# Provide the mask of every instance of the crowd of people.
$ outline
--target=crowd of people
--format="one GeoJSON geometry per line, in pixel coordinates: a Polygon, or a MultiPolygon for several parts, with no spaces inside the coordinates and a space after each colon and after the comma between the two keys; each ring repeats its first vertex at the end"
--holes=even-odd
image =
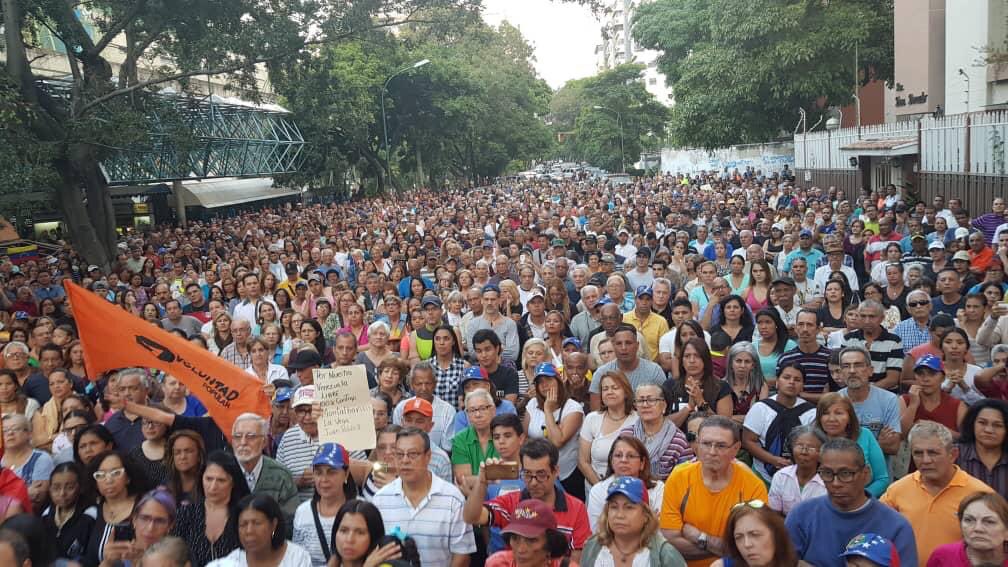
{"type": "Polygon", "coordinates": [[[971,215],[957,198],[912,203],[894,187],[853,195],[794,184],[792,176],[748,170],[640,178],[629,184],[507,181],[468,191],[418,191],[336,205],[293,206],[123,235],[112,266],[87,265],[68,245],[45,259],[0,259],[2,459],[0,473],[0,565],[165,566],[570,566],[967,566],[1008,565],[1008,282],[1008,218],[1003,197],[971,215]],[[234,365],[261,385],[272,402],[270,415],[243,414],[224,432],[197,397],[176,377],[142,367],[92,375],[64,283],[69,281],[234,365]],[[319,438],[318,420],[327,409],[315,398],[314,369],[363,364],[370,391],[376,437],[373,450],[352,450],[319,438]]]}

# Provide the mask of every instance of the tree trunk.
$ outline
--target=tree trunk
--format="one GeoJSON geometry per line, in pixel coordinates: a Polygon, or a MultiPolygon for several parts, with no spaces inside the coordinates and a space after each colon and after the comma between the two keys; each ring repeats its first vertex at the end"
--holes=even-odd
{"type": "Polygon", "coordinates": [[[100,243],[96,233],[83,204],[81,192],[72,178],[68,178],[65,172],[60,172],[64,174],[62,182],[57,186],[57,198],[64,215],[70,235],[75,248],[88,263],[103,266],[110,265],[109,258],[104,248],[100,243]]]}

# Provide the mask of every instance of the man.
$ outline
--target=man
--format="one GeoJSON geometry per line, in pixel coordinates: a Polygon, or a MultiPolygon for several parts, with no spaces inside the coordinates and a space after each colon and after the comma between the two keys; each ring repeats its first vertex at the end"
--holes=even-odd
{"type": "Polygon", "coordinates": [[[172,299],[165,304],[166,317],[161,320],[162,327],[167,331],[180,330],[185,333],[187,337],[197,336],[200,332],[203,323],[198,319],[192,316],[183,314],[183,309],[180,301],[176,299],[172,299]]]}
{"type": "MultiPolygon", "coordinates": [[[[291,378],[295,380],[295,385],[310,385],[314,383],[314,376],[312,371],[322,367],[322,359],[314,349],[304,348],[292,353],[288,361],[287,365],[291,378]]],[[[369,381],[369,387],[376,387],[377,383],[371,386],[369,381]]]]}
{"type": "Polygon", "coordinates": [[[688,297],[693,305],[694,316],[698,318],[702,315],[707,306],[711,301],[711,297],[716,294],[718,288],[722,286],[727,287],[723,280],[717,281],[717,268],[714,262],[707,261],[701,264],[698,269],[699,274],[698,280],[701,285],[698,285],[690,291],[688,297]]]}
{"type": "Polygon", "coordinates": [[[525,306],[526,311],[522,317],[518,324],[519,344],[519,349],[523,350],[525,344],[529,339],[536,338],[542,339],[546,337],[545,323],[546,315],[545,298],[543,292],[537,288],[531,291],[525,306]]]}
{"type": "Polygon", "coordinates": [[[895,543],[901,565],[920,565],[913,531],[906,518],[894,510],[871,498],[865,489],[871,478],[871,470],[866,465],[863,451],[855,441],[841,437],[828,440],[820,449],[819,475],[826,487],[827,495],[801,502],[788,514],[785,523],[800,559],[818,567],[844,567],[848,563],[840,556],[853,536],[869,532],[878,534],[895,543]]]}
{"type": "Polygon", "coordinates": [[[899,337],[903,345],[904,352],[908,352],[920,345],[927,343],[930,339],[929,325],[933,304],[930,296],[925,291],[918,289],[909,292],[906,296],[906,304],[910,317],[902,321],[894,327],[892,332],[899,337]]]}
{"type": "Polygon", "coordinates": [[[4,367],[14,372],[22,391],[26,396],[35,400],[42,406],[51,399],[47,378],[37,372],[28,364],[29,358],[29,349],[27,345],[19,341],[12,341],[3,348],[4,367]]]}
{"type": "Polygon", "coordinates": [[[663,275],[659,276],[657,267],[660,263],[664,268],[664,261],[660,261],[656,263],[656,277],[653,286],[654,295],[652,307],[652,311],[663,317],[671,330],[673,328],[672,307],[672,300],[673,285],[671,281],[664,275],[665,271],[663,267],[662,272],[663,275]]]}
{"type": "Polygon", "coordinates": [[[200,321],[201,326],[211,321],[208,303],[199,284],[195,283],[188,283],[185,288],[185,295],[188,301],[183,308],[183,314],[191,316],[200,321]]]}
{"type": "Polygon", "coordinates": [[[615,260],[621,264],[627,259],[636,257],[637,250],[636,246],[629,242],[630,235],[628,230],[624,229],[620,229],[617,235],[618,243],[614,248],[614,252],[616,256],[615,260]]]}
{"type": "Polygon", "coordinates": [[[606,291],[605,297],[620,308],[621,313],[626,313],[633,309],[634,305],[632,298],[627,298],[626,293],[626,285],[623,276],[619,274],[612,274],[607,277],[605,285],[606,291]]]}
{"type": "Polygon", "coordinates": [[[521,490],[507,492],[487,501],[489,483],[485,467],[502,463],[501,459],[487,459],[480,467],[479,475],[471,485],[470,493],[466,499],[463,517],[467,523],[479,526],[486,525],[502,529],[506,528],[514,516],[515,509],[518,503],[531,498],[541,501],[551,508],[556,516],[558,530],[565,535],[572,550],[571,562],[578,563],[584,543],[592,536],[584,503],[566,492],[558,481],[559,473],[559,450],[550,442],[542,437],[526,440],[520,450],[521,477],[526,486],[521,490]]]}
{"type": "Polygon", "coordinates": [[[601,402],[601,395],[600,388],[601,378],[611,371],[618,370],[627,376],[633,390],[643,384],[651,384],[662,385],[665,381],[665,373],[657,364],[648,359],[639,356],[639,334],[633,326],[622,322],[616,328],[611,339],[616,355],[616,359],[600,366],[595,372],[589,389],[590,395],[590,403],[593,410],[599,409],[601,402]]]}
{"type": "Polygon", "coordinates": [[[664,535],[688,561],[690,567],[708,566],[716,557],[724,555],[725,543],[722,539],[729,515],[736,504],[756,501],[767,502],[767,486],[744,464],[734,459],[741,446],[740,432],[737,424],[729,418],[717,415],[706,418],[700,425],[698,436],[698,461],[682,465],[674,469],[666,481],[660,517],[660,526],[664,535]]]}
{"type": "Polygon", "coordinates": [[[503,316],[500,312],[500,288],[492,285],[487,285],[482,288],[482,296],[483,314],[472,319],[467,326],[466,330],[465,345],[469,352],[475,352],[474,338],[480,330],[492,330],[502,345],[502,352],[504,359],[513,362],[518,362],[520,355],[518,329],[515,322],[511,318],[503,316]]]}
{"type": "MultiPolygon", "coordinates": [[[[801,372],[789,371],[779,375],[776,382],[777,394],[754,403],[744,419],[742,435],[742,445],[754,459],[753,468],[766,483],[770,483],[775,472],[792,464],[793,448],[787,446],[787,440],[790,430],[799,424],[806,425],[813,422],[816,416],[816,406],[800,397],[804,382],[801,372]]],[[[793,365],[785,368],[795,369],[793,365]]]]}
{"type": "MultiPolygon", "coordinates": [[[[970,264],[971,260],[968,252],[964,250],[959,250],[952,256],[952,268],[958,275],[961,282],[960,289],[960,293],[964,294],[969,289],[978,283],[978,279],[973,274],[970,270],[970,264]]],[[[943,293],[939,283],[938,292],[943,293]]],[[[938,276],[940,279],[940,272],[938,276]]]]}
{"type": "Polygon", "coordinates": [[[416,542],[422,564],[450,567],[466,567],[469,563],[469,555],[477,551],[472,526],[463,520],[463,507],[466,501],[457,487],[432,474],[428,468],[431,457],[430,442],[427,434],[417,428],[406,428],[396,434],[395,455],[400,477],[378,490],[371,502],[377,507],[385,523],[390,526],[398,526],[402,532],[409,535],[416,542]]]}
{"type": "MultiPolygon", "coordinates": [[[[116,447],[124,451],[129,452],[143,443],[142,422],[141,416],[124,408],[111,415],[105,425],[116,441],[116,447]]],[[[129,368],[119,372],[117,386],[119,395],[133,403],[144,405],[148,403],[150,385],[148,377],[145,371],[139,368],[129,368]]]]}
{"type": "Polygon", "coordinates": [[[913,530],[916,541],[918,557],[930,557],[936,547],[961,540],[962,534],[958,514],[960,502],[969,495],[979,492],[994,492],[987,484],[969,475],[955,464],[959,454],[952,432],[945,426],[930,420],[921,420],[914,424],[908,435],[910,453],[917,470],[891,484],[879,500],[892,508],[908,520],[913,530]]]}
{"type": "Polygon", "coordinates": [[[487,329],[477,331],[473,338],[474,349],[478,365],[486,374],[496,390],[498,399],[505,399],[513,403],[517,402],[518,392],[518,377],[517,372],[513,367],[502,365],[502,343],[494,331],[487,329]]]}
{"type": "Polygon", "coordinates": [[[853,268],[844,264],[844,251],[841,243],[834,241],[831,245],[827,246],[825,250],[827,265],[816,268],[814,277],[815,287],[819,290],[824,290],[827,282],[833,272],[839,271],[844,273],[852,290],[859,291],[859,280],[857,275],[853,268]]]}
{"type": "MultiPolygon", "coordinates": [[[[672,372],[675,361],[673,355],[677,330],[680,325],[685,321],[692,318],[692,303],[687,299],[681,298],[674,301],[671,305],[671,319],[669,331],[662,336],[659,340],[659,352],[657,361],[662,368],[667,372],[672,372]]],[[[704,329],[704,339],[709,345],[710,339],[710,333],[704,329]]]]}
{"type": "Polygon", "coordinates": [[[783,267],[783,272],[793,276],[792,269],[792,264],[796,258],[803,258],[806,262],[806,277],[811,279],[815,277],[815,268],[822,257],[824,253],[813,247],[813,236],[811,231],[807,229],[802,229],[799,234],[799,248],[790,253],[785,259],[783,267]]]}
{"type": "Polygon", "coordinates": [[[286,468],[273,459],[264,455],[263,451],[267,443],[268,423],[264,418],[252,413],[246,413],[237,417],[232,427],[232,446],[234,454],[242,468],[249,490],[254,493],[264,493],[274,498],[280,505],[288,519],[292,519],[300,500],[298,490],[291,474],[286,468]]]}
{"type": "Polygon", "coordinates": [[[651,287],[641,286],[636,289],[636,300],[634,309],[623,316],[623,322],[631,325],[637,329],[646,342],[647,352],[651,353],[652,358],[657,358],[659,353],[659,339],[669,331],[668,325],[664,318],[652,311],[654,291],[651,287]]]}
{"type": "Polygon", "coordinates": [[[785,276],[781,276],[772,281],[770,292],[773,302],[781,318],[789,330],[789,335],[795,337],[795,329],[798,313],[802,310],[802,306],[795,303],[795,300],[797,287],[793,278],[785,276]]]}
{"type": "MultiPolygon", "coordinates": [[[[405,428],[416,428],[428,434],[434,425],[434,409],[431,403],[423,398],[414,397],[400,402],[396,409],[402,406],[401,424],[405,428]]],[[[452,468],[451,459],[447,452],[432,443],[431,448],[431,458],[428,465],[431,472],[443,480],[452,482],[452,468]]],[[[432,384],[429,389],[433,390],[432,384]]]]}
{"type": "MultiPolygon", "coordinates": [[[[259,311],[259,303],[266,302],[272,304],[279,314],[280,311],[273,301],[261,297],[261,288],[259,278],[256,274],[250,273],[246,273],[241,279],[243,286],[244,294],[244,299],[238,302],[233,308],[232,317],[234,321],[243,320],[252,323],[257,323],[259,311]]],[[[293,298],[294,294],[292,289],[290,293],[293,298]]]]}
{"type": "Polygon", "coordinates": [[[288,471],[295,480],[301,502],[311,499],[314,492],[314,481],[311,464],[319,446],[317,419],[313,416],[311,411],[315,396],[315,385],[303,385],[294,392],[291,405],[295,425],[286,431],[280,441],[276,454],[276,461],[288,471]]]}
{"type": "Polygon", "coordinates": [[[865,300],[860,304],[858,311],[861,318],[861,328],[844,335],[844,347],[858,346],[868,350],[871,356],[872,372],[871,381],[881,388],[892,391],[898,390],[904,355],[904,351],[901,340],[898,336],[886,330],[882,325],[884,317],[884,307],[875,300],[865,300]]]}
{"type": "Polygon", "coordinates": [[[593,285],[586,285],[581,290],[581,301],[585,308],[573,317],[570,325],[572,334],[576,337],[584,344],[588,343],[590,336],[593,331],[601,326],[600,315],[600,306],[598,306],[599,296],[599,291],[597,287],[593,285]]]}
{"type": "MultiPolygon", "coordinates": [[[[464,338],[470,337],[469,328],[472,320],[483,315],[482,289],[477,286],[471,286],[468,290],[464,290],[464,294],[465,304],[468,310],[462,317],[459,326],[460,335],[464,338]]],[[[461,346],[463,350],[467,348],[466,343],[461,346]]]]}
{"type": "MultiPolygon", "coordinates": [[[[603,341],[612,339],[618,326],[623,325],[623,315],[619,307],[611,302],[608,297],[603,297],[596,305],[600,310],[600,316],[601,326],[590,333],[588,343],[588,351],[592,356],[596,366],[602,363],[598,360],[598,347],[603,341]]],[[[638,331],[638,338],[640,347],[638,354],[641,358],[649,358],[646,348],[646,343],[638,331]]]]}
{"type": "Polygon", "coordinates": [[[398,294],[402,299],[408,299],[411,295],[411,286],[413,279],[419,279],[423,284],[425,289],[433,289],[434,285],[432,281],[422,277],[421,269],[422,265],[419,259],[415,258],[411,258],[407,260],[407,274],[399,283],[397,288],[398,294]]]}
{"type": "Polygon", "coordinates": [[[36,285],[34,288],[34,294],[37,301],[40,302],[46,299],[51,299],[57,304],[63,303],[65,296],[65,289],[60,285],[53,285],[52,279],[52,275],[47,269],[42,269],[38,275],[36,285]]]}
{"type": "Polygon", "coordinates": [[[803,308],[796,317],[795,329],[797,337],[797,347],[779,356],[775,373],[779,375],[784,366],[792,364],[798,364],[804,369],[805,375],[802,397],[816,404],[821,396],[829,392],[837,390],[837,386],[830,373],[829,366],[830,350],[818,342],[820,327],[818,312],[803,308]]]}
{"type": "Polygon", "coordinates": [[[862,347],[848,347],[840,350],[840,379],[847,385],[839,392],[850,399],[860,424],[870,430],[886,455],[894,455],[898,452],[902,438],[901,416],[906,404],[897,395],[871,384],[870,380],[872,372],[871,354],[862,347]]]}
{"type": "Polygon", "coordinates": [[[428,360],[434,355],[433,344],[433,338],[435,330],[444,323],[443,317],[444,311],[441,299],[435,295],[427,295],[421,301],[421,309],[423,313],[423,326],[418,321],[414,321],[414,330],[409,336],[409,361],[412,366],[424,360],[428,360]]]}
{"type": "Polygon", "coordinates": [[[984,235],[979,232],[973,232],[969,237],[969,243],[970,269],[974,276],[979,279],[983,277],[986,271],[995,257],[994,249],[986,243],[984,235]]]}
{"type": "Polygon", "coordinates": [[[920,232],[916,232],[910,238],[910,243],[909,250],[906,250],[900,260],[905,268],[914,265],[919,265],[926,273],[932,261],[928,247],[927,237],[920,232]]]}
{"type": "Polygon", "coordinates": [[[625,273],[631,289],[637,289],[641,287],[649,287],[653,285],[655,277],[653,269],[649,266],[651,259],[651,249],[644,245],[636,251],[635,264],[635,268],[625,273]]]}
{"type": "MultiPolygon", "coordinates": [[[[948,268],[938,273],[937,288],[939,295],[932,299],[933,309],[934,313],[944,313],[954,318],[958,316],[958,311],[965,307],[965,299],[962,293],[963,283],[959,273],[956,269],[948,269],[948,268]]],[[[956,253],[956,257],[953,261],[961,261],[958,258],[962,251],[956,253]]]]}
{"type": "Polygon", "coordinates": [[[891,242],[899,243],[902,239],[902,235],[893,230],[893,220],[889,217],[884,217],[878,220],[878,231],[876,235],[869,238],[866,247],[866,259],[869,264],[869,269],[882,259],[886,246],[891,242]]]}
{"type": "MultiPolygon", "coordinates": [[[[493,445],[499,456],[499,461],[507,463],[519,463],[521,459],[520,452],[526,441],[527,435],[520,419],[516,414],[503,414],[494,417],[490,423],[493,445]]],[[[488,481],[485,499],[485,503],[507,494],[521,491],[526,489],[526,485],[520,476],[516,479],[505,479],[488,481]]],[[[488,555],[504,549],[506,545],[501,535],[501,528],[497,526],[490,526],[490,541],[488,547],[488,555]]],[[[471,488],[468,484],[465,489],[471,493],[471,488]]],[[[478,478],[474,478],[470,483],[474,482],[478,483],[478,478]]],[[[467,506],[469,501],[467,496],[467,506]]]]}
{"type": "MultiPolygon", "coordinates": [[[[426,400],[432,407],[431,428],[426,429],[433,445],[447,451],[451,449],[452,427],[456,413],[455,406],[434,394],[437,384],[434,367],[431,363],[424,361],[412,367],[410,382],[415,398],[426,400]]],[[[393,410],[392,419],[393,423],[406,426],[418,426],[404,423],[404,409],[407,405],[406,400],[401,400],[393,410]]]]}
{"type": "Polygon", "coordinates": [[[235,317],[231,323],[232,342],[220,351],[219,356],[223,359],[242,369],[247,369],[251,364],[251,356],[249,348],[249,341],[251,334],[251,322],[246,319],[240,319],[235,317]]]}

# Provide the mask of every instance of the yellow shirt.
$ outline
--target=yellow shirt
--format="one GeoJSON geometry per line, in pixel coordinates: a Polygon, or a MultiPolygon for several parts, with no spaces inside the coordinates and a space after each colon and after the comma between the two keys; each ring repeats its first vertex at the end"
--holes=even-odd
{"type": "Polygon", "coordinates": [[[634,326],[641,334],[644,337],[648,353],[650,353],[652,360],[656,360],[659,353],[659,342],[661,337],[670,330],[667,321],[661,316],[652,311],[645,320],[641,321],[638,317],[635,310],[631,310],[624,315],[623,322],[634,326]]]}
{"type": "MultiPolygon", "coordinates": [[[[708,490],[703,482],[700,462],[689,463],[676,467],[666,481],[660,517],[660,528],[670,530],[680,530],[687,523],[712,536],[722,537],[729,516],[735,504],[757,500],[767,502],[768,496],[766,485],[743,463],[733,461],[734,471],[730,483],[723,489],[715,493],[708,490]]],[[[712,555],[708,558],[688,560],[689,567],[707,567],[719,558],[712,555]]]]}
{"type": "Polygon", "coordinates": [[[956,471],[948,485],[938,495],[932,496],[923,485],[919,471],[904,477],[890,485],[884,494],[880,497],[880,501],[905,516],[911,525],[915,536],[919,560],[924,561],[930,557],[936,547],[961,540],[960,524],[957,513],[960,502],[967,496],[976,492],[994,492],[988,485],[956,467],[956,471]]]}

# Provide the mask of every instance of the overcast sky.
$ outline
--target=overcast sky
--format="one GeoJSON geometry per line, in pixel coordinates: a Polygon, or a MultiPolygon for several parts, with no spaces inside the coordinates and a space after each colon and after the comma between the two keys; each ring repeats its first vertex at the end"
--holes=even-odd
{"type": "Polygon", "coordinates": [[[600,24],[588,8],[575,4],[549,0],[484,0],[484,18],[489,24],[497,26],[504,19],[519,28],[524,36],[535,48],[536,67],[541,77],[547,81],[552,88],[557,89],[568,80],[592,75],[596,72],[594,48],[600,41],[600,24]]]}

